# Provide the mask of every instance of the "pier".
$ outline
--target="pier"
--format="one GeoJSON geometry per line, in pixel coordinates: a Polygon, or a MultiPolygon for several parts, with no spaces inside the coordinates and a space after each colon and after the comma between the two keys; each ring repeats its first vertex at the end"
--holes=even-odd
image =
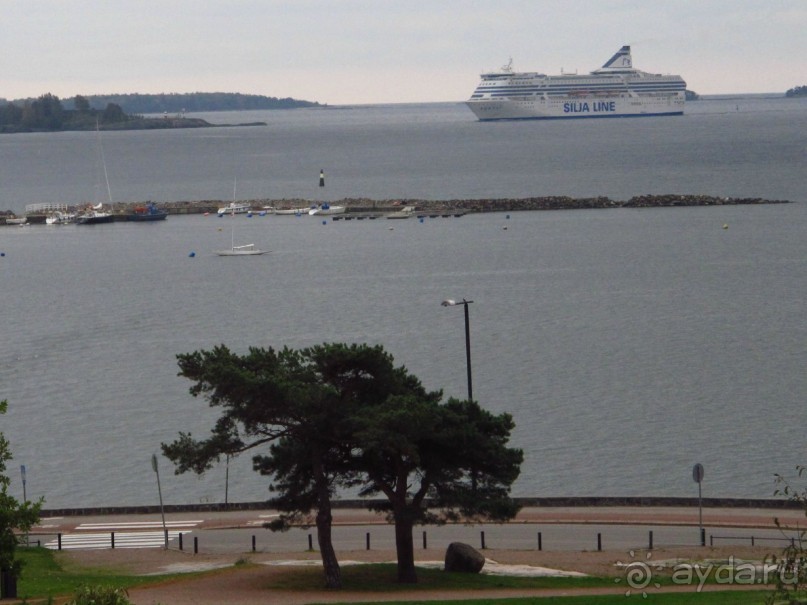
{"type": "MultiPolygon", "coordinates": [[[[683,207],[706,206],[775,204],[790,203],[786,200],[771,200],[760,198],[738,198],[688,194],[637,195],[626,201],[614,200],[607,197],[577,198],[558,196],[519,198],[437,200],[415,200],[411,199],[377,200],[350,198],[332,202],[333,205],[346,206],[344,214],[316,215],[338,221],[387,219],[460,217],[472,213],[507,212],[550,210],[683,207]]],[[[204,200],[196,201],[156,202],[155,206],[171,215],[216,214],[218,209],[230,203],[223,200],[204,200]]],[[[253,199],[240,202],[250,205],[255,213],[272,213],[265,208],[300,208],[301,213],[307,214],[309,208],[319,204],[310,200],[294,199],[253,199]]],[[[31,204],[26,207],[27,224],[44,224],[47,215],[54,210],[76,211],[87,204],[68,205],[64,204],[31,204]]],[[[147,201],[114,203],[110,206],[117,220],[126,221],[136,206],[143,206],[147,201]]],[[[15,224],[15,215],[12,211],[0,212],[0,225],[15,224]]]]}

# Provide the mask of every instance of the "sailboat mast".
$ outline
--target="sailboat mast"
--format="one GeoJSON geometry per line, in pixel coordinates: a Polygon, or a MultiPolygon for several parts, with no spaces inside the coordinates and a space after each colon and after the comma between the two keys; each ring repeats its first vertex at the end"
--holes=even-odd
{"type": "Polygon", "coordinates": [[[108,177],[107,166],[106,167],[104,152],[100,134],[100,129],[98,120],[96,120],[96,129],[98,146],[100,158],[102,164],[106,187],[108,195],[108,199],[111,206],[112,202],[111,190],[108,177]]]}
{"type": "Polygon", "coordinates": [[[234,229],[235,209],[236,193],[237,181],[237,177],[234,178],[233,193],[233,199],[231,207],[231,249],[235,251],[234,236],[234,229]]]}

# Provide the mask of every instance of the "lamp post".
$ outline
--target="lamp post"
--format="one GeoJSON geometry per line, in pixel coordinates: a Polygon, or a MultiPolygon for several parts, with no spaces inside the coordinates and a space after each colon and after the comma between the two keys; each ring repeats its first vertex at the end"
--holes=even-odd
{"type": "Polygon", "coordinates": [[[473,303],[473,301],[463,299],[460,301],[456,301],[452,299],[446,299],[441,303],[444,307],[461,305],[464,306],[465,331],[466,349],[467,375],[468,400],[472,401],[473,399],[471,359],[470,336],[469,311],[469,304],[473,303]]]}
{"type": "Polygon", "coordinates": [[[168,533],[166,523],[162,497],[157,458],[155,453],[153,454],[151,460],[152,467],[157,477],[158,491],[160,503],[160,507],[162,519],[164,538],[165,549],[168,550],[168,533]]]}

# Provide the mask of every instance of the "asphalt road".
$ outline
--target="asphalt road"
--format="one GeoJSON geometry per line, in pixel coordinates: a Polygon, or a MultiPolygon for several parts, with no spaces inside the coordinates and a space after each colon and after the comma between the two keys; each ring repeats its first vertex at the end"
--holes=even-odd
{"type": "MultiPolygon", "coordinates": [[[[415,548],[443,548],[453,541],[465,542],[477,548],[560,551],[631,550],[651,547],[698,546],[703,538],[707,545],[751,545],[782,546],[799,532],[793,529],[785,533],[775,527],[774,518],[794,528],[799,524],[804,525],[805,512],[796,510],[736,509],[708,509],[665,507],[604,507],[524,508],[515,520],[502,524],[450,525],[417,527],[414,534],[415,548]]],[[[302,552],[317,548],[315,527],[297,528],[281,533],[271,532],[261,526],[278,515],[274,510],[230,512],[176,513],[165,515],[165,531],[161,516],[152,514],[54,517],[43,518],[29,535],[29,541],[55,549],[154,548],[165,547],[167,530],[169,548],[199,553],[302,552]]],[[[334,510],[333,538],[337,551],[394,550],[394,529],[381,517],[357,508],[334,510]]]]}

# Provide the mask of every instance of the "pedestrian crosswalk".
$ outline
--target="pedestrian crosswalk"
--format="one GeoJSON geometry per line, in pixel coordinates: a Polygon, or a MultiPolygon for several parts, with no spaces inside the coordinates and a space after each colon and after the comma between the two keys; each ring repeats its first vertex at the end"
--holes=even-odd
{"type": "MultiPolygon", "coordinates": [[[[165,535],[162,521],[149,521],[147,522],[94,523],[81,524],[75,528],[74,532],[68,533],[49,541],[44,544],[45,548],[66,550],[70,549],[79,550],[122,548],[156,548],[165,546],[165,535]]],[[[180,534],[187,533],[202,522],[202,520],[188,520],[186,521],[170,521],[165,523],[169,541],[178,538],[180,534]]]]}
{"type": "Polygon", "coordinates": [[[261,527],[265,524],[269,522],[269,519],[277,518],[281,515],[277,514],[261,514],[257,520],[251,520],[247,521],[246,525],[254,527],[254,526],[261,527]]]}

